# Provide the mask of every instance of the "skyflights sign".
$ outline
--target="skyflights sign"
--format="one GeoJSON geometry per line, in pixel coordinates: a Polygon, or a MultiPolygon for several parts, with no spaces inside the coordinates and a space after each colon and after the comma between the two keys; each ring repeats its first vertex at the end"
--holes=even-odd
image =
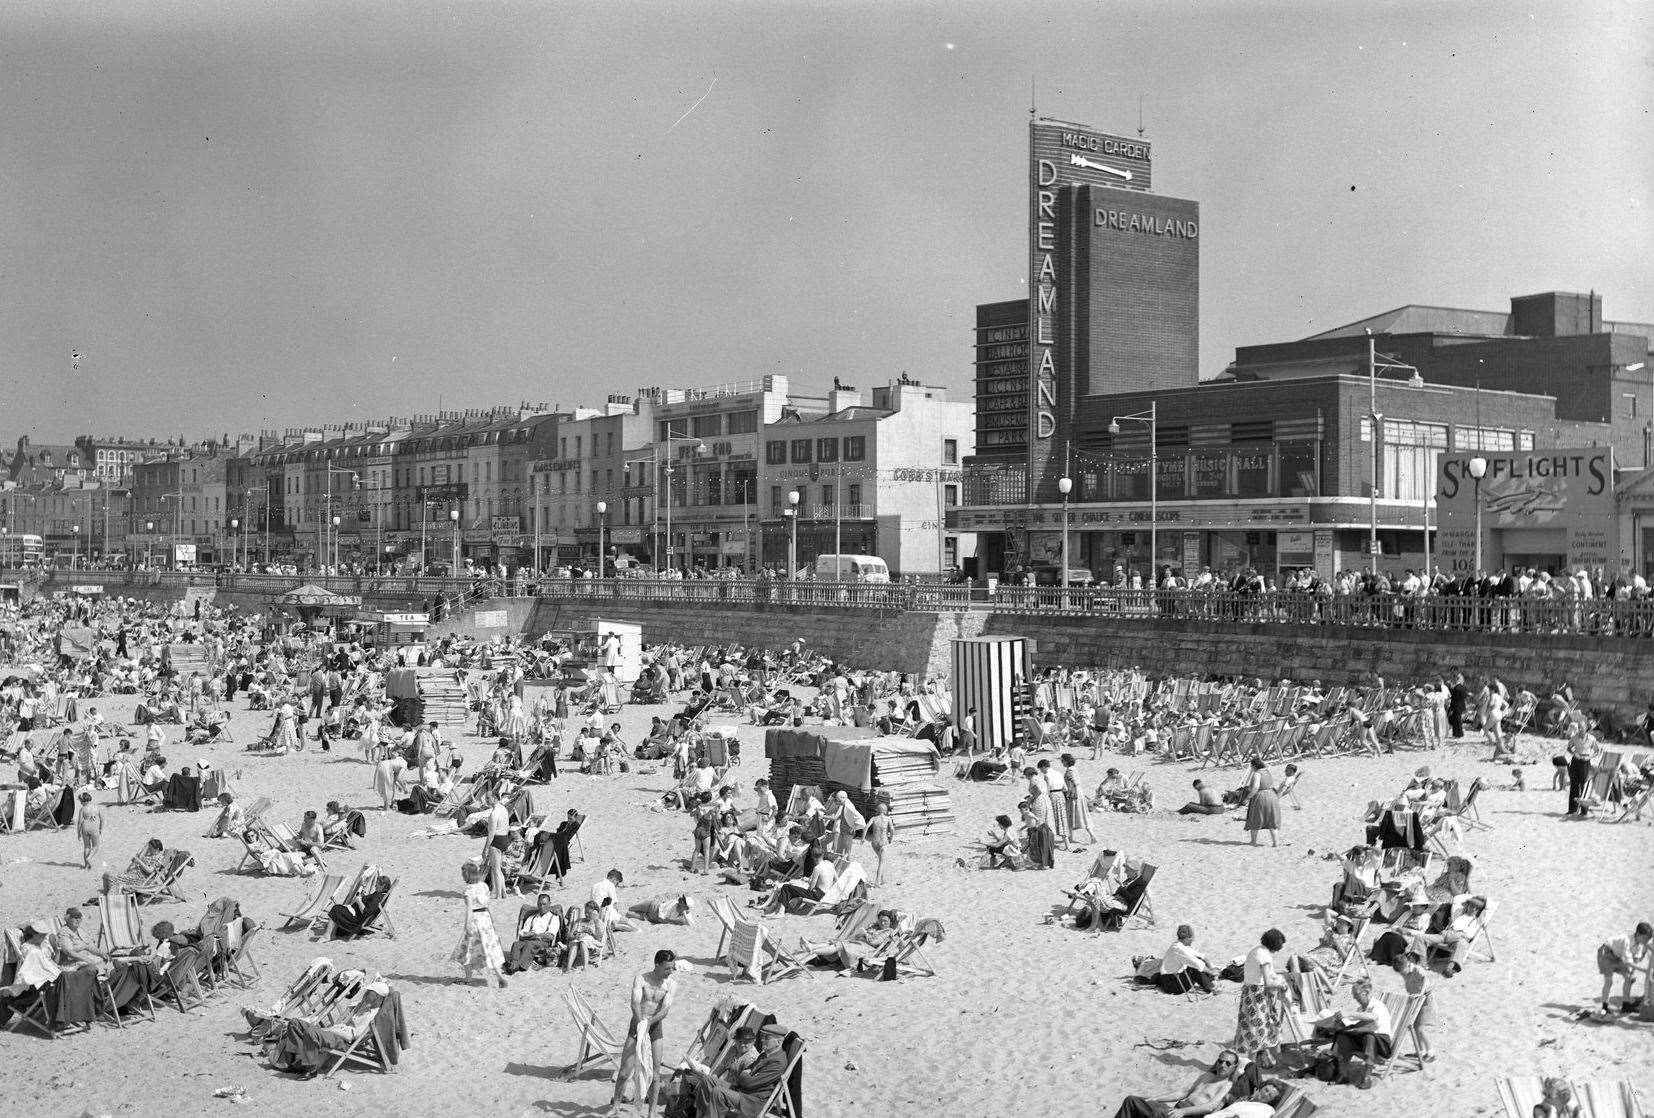
{"type": "Polygon", "coordinates": [[[1475,567],[1478,502],[1481,506],[1481,567],[1489,572],[1511,564],[1553,567],[1560,558],[1569,569],[1617,569],[1613,546],[1614,512],[1612,451],[1607,447],[1511,452],[1456,453],[1439,459],[1436,496],[1440,526],[1436,541],[1437,561],[1449,573],[1464,574],[1475,567]],[[1487,466],[1479,481],[1472,475],[1471,460],[1480,456],[1487,466]]]}

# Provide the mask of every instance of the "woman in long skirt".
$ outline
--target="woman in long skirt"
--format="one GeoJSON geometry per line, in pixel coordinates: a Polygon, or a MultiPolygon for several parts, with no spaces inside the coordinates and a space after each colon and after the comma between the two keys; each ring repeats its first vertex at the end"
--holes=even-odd
{"type": "Polygon", "coordinates": [[[296,713],[291,703],[284,702],[278,709],[271,741],[272,748],[279,753],[300,751],[303,747],[296,727],[296,713]]]}
{"type": "Polygon", "coordinates": [[[474,980],[477,970],[483,970],[486,983],[491,987],[504,988],[507,984],[503,974],[504,954],[488,906],[490,897],[481,866],[475,859],[463,864],[465,919],[463,936],[450,958],[461,965],[469,982],[474,980]]]}
{"type": "Polygon", "coordinates": [[[1098,840],[1089,824],[1088,806],[1077,777],[1076,760],[1072,754],[1065,753],[1060,756],[1064,767],[1063,778],[1063,796],[1069,824],[1070,841],[1075,841],[1082,830],[1093,844],[1098,840]]]}
{"type": "Polygon", "coordinates": [[[1275,1054],[1280,1044],[1284,980],[1274,968],[1274,954],[1285,946],[1285,937],[1279,930],[1271,928],[1262,935],[1259,945],[1246,956],[1234,1048],[1244,1056],[1254,1059],[1263,1067],[1273,1066],[1275,1054]]]}
{"type": "Polygon", "coordinates": [[[1277,846],[1276,833],[1280,826],[1280,807],[1273,776],[1260,758],[1254,757],[1251,762],[1252,770],[1247,783],[1250,794],[1247,805],[1246,827],[1252,845],[1257,845],[1259,832],[1265,830],[1269,832],[1272,846],[1277,846]]]}

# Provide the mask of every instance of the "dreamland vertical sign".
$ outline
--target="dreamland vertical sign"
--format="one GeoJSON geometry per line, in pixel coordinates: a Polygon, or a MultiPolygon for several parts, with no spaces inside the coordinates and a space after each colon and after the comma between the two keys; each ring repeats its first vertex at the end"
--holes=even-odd
{"type": "Polygon", "coordinates": [[[1070,408],[1073,386],[1059,384],[1056,342],[1058,331],[1057,190],[1068,185],[1090,185],[1145,192],[1151,188],[1150,146],[1147,141],[1100,133],[1080,125],[1040,117],[1030,121],[1029,218],[1030,256],[1029,272],[1029,372],[1028,399],[1030,500],[1055,494],[1054,474],[1048,478],[1053,441],[1065,412],[1070,408]]]}

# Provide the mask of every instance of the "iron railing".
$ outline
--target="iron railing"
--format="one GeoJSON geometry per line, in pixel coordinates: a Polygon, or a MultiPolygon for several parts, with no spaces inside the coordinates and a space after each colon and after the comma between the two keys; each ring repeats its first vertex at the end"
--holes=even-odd
{"type": "MultiPolygon", "coordinates": [[[[132,587],[201,587],[274,596],[307,583],[344,595],[441,598],[450,611],[491,596],[535,596],[654,605],[778,606],[932,612],[970,610],[1017,614],[1198,623],[1389,629],[1518,634],[1536,637],[1563,633],[1643,639],[1654,636],[1654,599],[1321,595],[1292,591],[1252,594],[1221,592],[1043,587],[999,587],[991,594],[983,587],[930,582],[870,583],[735,579],[578,579],[519,575],[504,579],[362,575],[304,576],[197,571],[47,571],[45,588],[92,583],[115,595],[132,587]]],[[[4,571],[0,581],[40,578],[38,572],[4,571]]]]}

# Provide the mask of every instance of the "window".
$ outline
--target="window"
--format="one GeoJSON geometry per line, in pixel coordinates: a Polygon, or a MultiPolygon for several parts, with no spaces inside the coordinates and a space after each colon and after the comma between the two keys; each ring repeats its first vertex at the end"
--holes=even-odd
{"type": "Polygon", "coordinates": [[[687,437],[688,432],[685,419],[676,420],[662,420],[658,425],[660,441],[665,441],[670,439],[687,437]]]}
{"type": "Polygon", "coordinates": [[[582,436],[576,436],[575,439],[574,455],[577,459],[582,457],[582,436]]]}
{"type": "Polygon", "coordinates": [[[787,448],[786,442],[782,440],[772,440],[765,443],[766,454],[766,464],[771,465],[786,464],[787,448]]]}
{"type": "Polygon", "coordinates": [[[614,432],[610,431],[606,437],[606,453],[611,456],[615,453],[614,444],[615,437],[614,432]]]}
{"type": "Polygon", "coordinates": [[[851,436],[844,439],[844,460],[849,461],[861,461],[865,459],[865,436],[851,436]]]}
{"type": "Polygon", "coordinates": [[[612,492],[614,487],[614,472],[611,468],[605,471],[605,492],[612,492]]]}
{"type": "Polygon", "coordinates": [[[838,438],[821,438],[816,440],[817,461],[825,463],[830,463],[838,461],[838,438]]]}
{"type": "Polygon", "coordinates": [[[958,464],[958,439],[944,439],[942,459],[944,464],[954,465],[958,464]]]}
{"type": "Polygon", "coordinates": [[[1421,502],[1433,493],[1436,468],[1436,454],[1448,446],[1448,425],[1416,421],[1385,419],[1383,427],[1383,441],[1381,457],[1379,495],[1387,498],[1421,502]]]}
{"type": "Polygon", "coordinates": [[[693,436],[699,438],[716,437],[722,434],[722,416],[717,414],[694,417],[691,422],[693,436]]]}
{"type": "Polygon", "coordinates": [[[862,501],[862,487],[860,483],[849,483],[846,488],[846,492],[847,502],[854,506],[859,506],[862,501]]]}
{"type": "Polygon", "coordinates": [[[484,483],[492,483],[492,462],[485,462],[485,470],[484,483]]]}
{"type": "Polygon", "coordinates": [[[566,436],[559,439],[559,458],[567,460],[568,455],[568,441],[566,436]]]}
{"type": "Polygon", "coordinates": [[[771,486],[770,495],[770,501],[772,514],[779,515],[781,511],[785,506],[785,500],[782,488],[781,486],[771,486]]]}
{"type": "Polygon", "coordinates": [[[1517,449],[1523,451],[1530,451],[1534,449],[1534,433],[1530,431],[1519,431],[1517,434],[1517,449]]]}
{"type": "Polygon", "coordinates": [[[959,487],[955,484],[947,484],[943,486],[944,507],[953,507],[958,505],[959,487]]]}
{"type": "Polygon", "coordinates": [[[812,443],[810,439],[796,439],[791,441],[791,462],[796,463],[807,463],[811,461],[811,451],[812,443]]]}
{"type": "Polygon", "coordinates": [[[757,432],[757,411],[742,411],[728,414],[725,433],[730,435],[752,433],[757,432]]]}
{"type": "Polygon", "coordinates": [[[827,486],[825,485],[821,487],[821,503],[823,507],[830,509],[834,506],[835,491],[833,486],[827,486]]]}
{"type": "Polygon", "coordinates": [[[1461,426],[1454,429],[1454,446],[1455,450],[1510,451],[1515,449],[1515,432],[1507,429],[1467,427],[1461,426]]]}

